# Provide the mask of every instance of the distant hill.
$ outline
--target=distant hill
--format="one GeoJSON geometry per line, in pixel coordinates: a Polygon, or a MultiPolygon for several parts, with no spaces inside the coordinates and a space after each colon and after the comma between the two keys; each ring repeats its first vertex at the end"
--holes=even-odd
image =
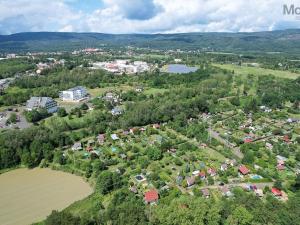
{"type": "Polygon", "coordinates": [[[161,49],[177,49],[190,50],[203,49],[207,48],[216,51],[239,52],[278,52],[291,53],[295,54],[300,53],[300,30],[285,30],[283,31],[260,32],[248,33],[193,33],[171,34],[125,34],[119,35],[96,33],[70,33],[48,32],[43,32],[21,33],[9,35],[0,35],[0,52],[16,52],[39,51],[73,50],[77,49],[93,47],[101,47],[105,46],[112,47],[132,46],[139,47],[161,49]]]}

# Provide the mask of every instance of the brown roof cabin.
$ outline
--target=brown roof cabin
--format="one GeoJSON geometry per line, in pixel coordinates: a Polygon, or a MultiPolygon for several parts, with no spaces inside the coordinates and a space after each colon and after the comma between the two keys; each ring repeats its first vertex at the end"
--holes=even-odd
{"type": "Polygon", "coordinates": [[[210,195],[209,189],[203,189],[201,190],[203,197],[207,198],[211,196],[210,195]]]}
{"type": "Polygon", "coordinates": [[[187,178],[186,183],[187,181],[187,186],[190,187],[194,185],[195,183],[195,177],[192,176],[192,177],[187,178]]]}
{"type": "Polygon", "coordinates": [[[139,129],[135,127],[134,128],[130,128],[130,133],[134,135],[137,133],[139,129]]]}

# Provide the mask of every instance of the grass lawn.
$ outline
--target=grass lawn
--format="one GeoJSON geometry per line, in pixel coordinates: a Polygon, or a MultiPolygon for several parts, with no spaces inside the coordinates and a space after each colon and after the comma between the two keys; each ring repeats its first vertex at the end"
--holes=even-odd
{"type": "MultiPolygon", "coordinates": [[[[73,115],[71,120],[68,116],[64,117],[53,117],[53,116],[46,119],[44,121],[45,126],[49,128],[50,129],[57,129],[58,126],[64,126],[64,124],[68,124],[70,127],[74,127],[79,128],[75,130],[79,131],[79,130],[84,129],[83,127],[86,122],[86,120],[91,119],[92,119],[101,111],[97,110],[92,110],[94,111],[88,111],[82,115],[83,116],[79,118],[73,115]]],[[[73,129],[72,131],[68,131],[71,133],[72,132],[76,132],[73,129]]]]}
{"type": "Polygon", "coordinates": [[[149,54],[138,56],[135,57],[136,60],[140,60],[155,59],[161,60],[165,59],[169,59],[170,58],[169,56],[158,54],[152,53],[150,54],[149,54]]]}
{"type": "Polygon", "coordinates": [[[213,160],[215,160],[220,162],[224,162],[226,159],[226,157],[220,153],[213,149],[208,147],[205,147],[203,150],[208,157],[213,160]]]}
{"type": "Polygon", "coordinates": [[[85,213],[91,215],[89,214],[96,215],[97,213],[98,212],[94,212],[95,208],[99,208],[99,207],[95,207],[95,205],[99,205],[100,206],[100,204],[104,199],[102,195],[95,193],[94,193],[82,200],[78,201],[74,203],[64,210],[64,211],[69,212],[76,216],[77,216],[81,215],[85,213]]]}
{"type": "MultiPolygon", "coordinates": [[[[226,157],[217,151],[209,147],[205,147],[204,149],[199,149],[200,151],[198,152],[202,153],[207,156],[212,160],[215,160],[221,162],[225,161],[226,157]]],[[[196,146],[199,146],[200,143],[195,140],[189,138],[173,130],[174,129],[167,128],[167,132],[168,131],[176,135],[177,137],[178,138],[186,141],[196,146]]]]}
{"type": "Polygon", "coordinates": [[[111,91],[124,91],[133,90],[134,88],[130,86],[126,85],[119,85],[121,86],[116,86],[100,88],[88,89],[88,93],[90,94],[92,98],[98,97],[102,95],[106,92],[111,91]]]}
{"type": "Polygon", "coordinates": [[[151,95],[151,94],[155,95],[156,94],[162,94],[167,91],[168,91],[168,89],[164,89],[154,88],[149,88],[151,89],[146,89],[143,93],[146,95],[151,95]]]}
{"type": "Polygon", "coordinates": [[[66,109],[67,111],[67,112],[71,111],[71,109],[75,108],[83,104],[83,102],[69,102],[63,101],[57,98],[58,99],[54,99],[57,101],[59,107],[62,107],[66,109]]]}
{"type": "Polygon", "coordinates": [[[242,75],[246,75],[250,74],[257,75],[273,75],[277,77],[291,79],[296,79],[296,78],[300,77],[300,74],[294,73],[287,71],[283,71],[267,69],[254,67],[240,66],[229,64],[223,64],[225,65],[217,64],[212,64],[215,66],[223,69],[234,70],[235,72],[235,74],[242,75]]]}
{"type": "Polygon", "coordinates": [[[300,114],[296,114],[288,113],[289,116],[293,118],[300,119],[300,114]]]}

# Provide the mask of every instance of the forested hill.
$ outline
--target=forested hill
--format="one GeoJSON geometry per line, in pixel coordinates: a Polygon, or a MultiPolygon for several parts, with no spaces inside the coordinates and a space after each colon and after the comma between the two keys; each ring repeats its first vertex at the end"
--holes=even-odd
{"type": "Polygon", "coordinates": [[[248,33],[193,33],[171,34],[125,34],[119,35],[96,33],[68,33],[48,32],[26,33],[21,33],[9,35],[0,35],[0,52],[52,51],[61,50],[69,50],[92,47],[101,47],[105,46],[112,47],[133,46],[137,47],[162,49],[205,50],[236,52],[275,52],[296,53],[300,53],[300,30],[285,30],[283,31],[262,32],[248,33]]]}

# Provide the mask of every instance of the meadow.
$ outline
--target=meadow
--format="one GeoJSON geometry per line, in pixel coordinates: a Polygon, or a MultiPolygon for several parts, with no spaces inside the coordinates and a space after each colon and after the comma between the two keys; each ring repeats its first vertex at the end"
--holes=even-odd
{"type": "Polygon", "coordinates": [[[291,79],[298,79],[296,78],[300,77],[300,74],[294,73],[288,71],[274,70],[256,67],[239,66],[230,64],[212,64],[215,66],[223,69],[232,70],[230,71],[234,70],[236,75],[246,75],[250,74],[255,75],[273,75],[276,77],[291,79]]]}

